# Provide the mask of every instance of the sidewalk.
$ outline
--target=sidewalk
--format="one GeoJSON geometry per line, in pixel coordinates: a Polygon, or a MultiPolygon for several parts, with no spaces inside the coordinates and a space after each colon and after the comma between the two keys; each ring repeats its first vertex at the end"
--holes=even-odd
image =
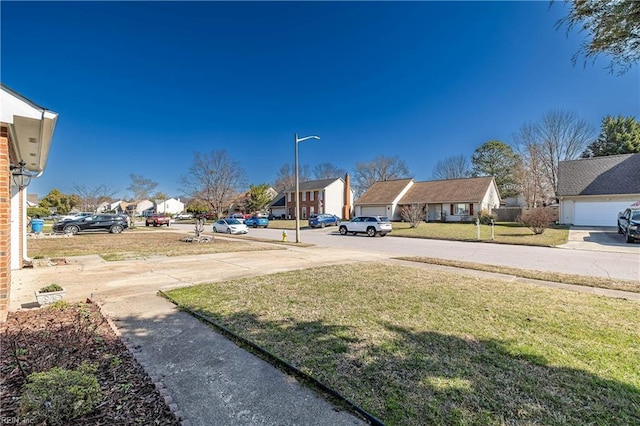
{"type": "Polygon", "coordinates": [[[162,383],[184,420],[183,425],[363,425],[368,423],[334,405],[309,388],[265,361],[242,349],[189,314],[178,311],[171,302],[157,295],[157,291],[205,282],[211,282],[339,263],[362,261],[382,261],[386,257],[368,253],[358,253],[323,248],[309,247],[275,251],[252,252],[249,260],[246,252],[150,259],[134,261],[106,262],[96,255],[69,258],[70,264],[13,271],[11,310],[34,303],[33,291],[46,283],[55,282],[62,284],[67,290],[66,301],[80,301],[91,298],[100,303],[121,334],[123,340],[153,379],[162,383]]]}

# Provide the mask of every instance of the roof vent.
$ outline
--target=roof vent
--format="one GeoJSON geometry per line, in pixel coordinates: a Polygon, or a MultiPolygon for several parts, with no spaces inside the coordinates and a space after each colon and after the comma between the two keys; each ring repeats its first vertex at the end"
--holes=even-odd
{"type": "Polygon", "coordinates": [[[37,143],[37,138],[33,137],[29,137],[29,142],[32,143],[37,143]]]}

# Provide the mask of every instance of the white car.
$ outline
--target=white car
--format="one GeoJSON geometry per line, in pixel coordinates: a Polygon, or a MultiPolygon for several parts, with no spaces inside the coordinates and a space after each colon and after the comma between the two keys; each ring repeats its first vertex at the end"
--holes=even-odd
{"type": "Polygon", "coordinates": [[[236,219],[227,218],[225,219],[221,219],[217,221],[213,224],[213,232],[216,233],[239,234],[248,234],[248,226],[236,219]]]}
{"type": "Polygon", "coordinates": [[[383,216],[358,216],[347,222],[340,222],[339,231],[341,235],[346,235],[351,232],[354,235],[358,233],[366,233],[368,236],[373,237],[377,234],[383,237],[392,231],[392,225],[389,219],[383,216]]]}
{"type": "Polygon", "coordinates": [[[193,215],[189,213],[180,213],[176,215],[175,214],[174,219],[178,220],[185,219],[189,219],[193,218],[193,215]]]}

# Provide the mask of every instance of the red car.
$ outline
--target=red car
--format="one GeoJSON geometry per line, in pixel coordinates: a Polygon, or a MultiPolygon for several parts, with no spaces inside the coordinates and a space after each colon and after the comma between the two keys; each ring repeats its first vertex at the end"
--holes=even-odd
{"type": "Polygon", "coordinates": [[[163,215],[159,214],[153,214],[155,215],[148,216],[145,221],[145,226],[151,226],[151,225],[155,227],[163,225],[166,225],[168,228],[170,225],[171,218],[168,216],[163,215]]]}

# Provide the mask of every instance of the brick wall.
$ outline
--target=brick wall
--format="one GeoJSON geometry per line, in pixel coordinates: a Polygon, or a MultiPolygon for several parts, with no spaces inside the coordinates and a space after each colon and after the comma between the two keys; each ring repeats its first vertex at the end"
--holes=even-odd
{"type": "Polygon", "coordinates": [[[9,168],[10,161],[9,156],[8,132],[6,127],[1,127],[0,130],[0,322],[5,322],[8,314],[10,292],[11,276],[11,265],[10,256],[11,252],[10,223],[10,209],[11,205],[10,190],[10,183],[11,176],[9,168]]]}

